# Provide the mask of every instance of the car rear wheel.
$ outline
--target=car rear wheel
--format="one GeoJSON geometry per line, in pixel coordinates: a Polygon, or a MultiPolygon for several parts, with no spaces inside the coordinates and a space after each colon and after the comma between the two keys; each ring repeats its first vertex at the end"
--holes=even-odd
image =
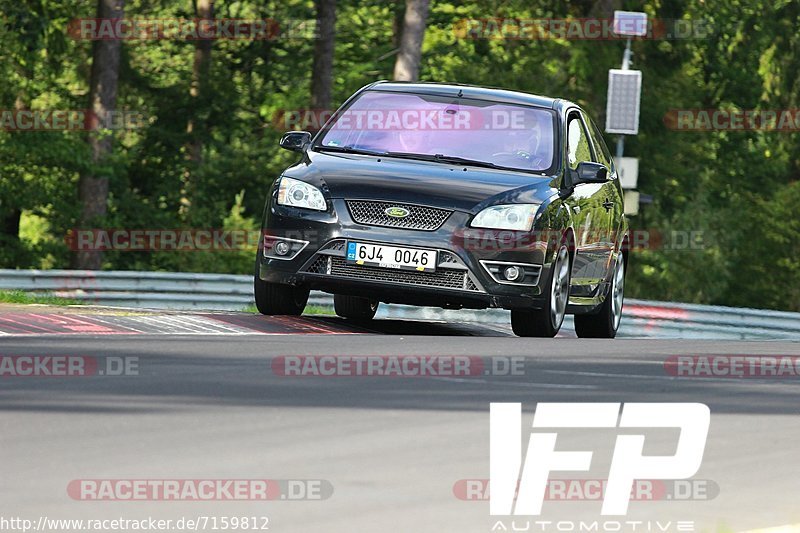
{"type": "Polygon", "coordinates": [[[624,297],[624,289],[625,267],[623,254],[619,253],[616,259],[615,268],[608,294],[597,314],[575,315],[574,320],[575,331],[580,338],[615,338],[621,319],[624,297]]]}
{"type": "Polygon", "coordinates": [[[559,248],[550,271],[550,281],[545,304],[542,309],[532,310],[515,309],[511,311],[511,321],[513,333],[521,337],[554,337],[558,332],[563,322],[568,301],[571,272],[570,258],[566,244],[562,244],[559,248]]]}
{"type": "Polygon", "coordinates": [[[344,318],[355,320],[371,320],[375,315],[379,305],[379,301],[366,298],[346,295],[334,294],[334,310],[337,315],[344,318]]]}
{"type": "Polygon", "coordinates": [[[306,305],[309,295],[309,290],[286,285],[267,282],[259,278],[259,264],[257,259],[255,268],[254,281],[254,292],[256,307],[261,314],[268,315],[287,315],[296,316],[301,315],[306,305]]]}

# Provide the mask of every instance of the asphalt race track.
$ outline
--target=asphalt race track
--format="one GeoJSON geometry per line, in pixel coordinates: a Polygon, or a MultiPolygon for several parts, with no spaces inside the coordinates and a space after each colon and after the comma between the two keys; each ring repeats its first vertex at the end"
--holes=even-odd
{"type": "MultiPolygon", "coordinates": [[[[679,355],[800,356],[800,344],[783,342],[740,342],[622,339],[607,342],[567,338],[540,340],[514,338],[506,328],[488,325],[382,320],[363,328],[334,318],[271,318],[242,314],[139,314],[45,313],[22,308],[0,314],[0,356],[78,356],[97,364],[94,375],[36,377],[5,375],[0,379],[1,498],[16,515],[38,524],[41,517],[60,519],[267,517],[270,532],[487,532],[498,529],[483,496],[466,496],[467,481],[489,478],[489,403],[522,402],[524,431],[528,431],[536,402],[701,402],[711,407],[711,424],[703,462],[695,477],[707,491],[631,502],[626,520],[650,523],[628,531],[657,531],[668,522],[693,521],[698,531],[741,531],[800,522],[798,443],[800,439],[800,383],[797,377],[676,377],[668,365],[679,355]],[[319,497],[282,493],[267,501],[97,501],[82,499],[69,489],[73,480],[255,479],[316,480],[325,488],[319,497]],[[333,376],[328,377],[281,375],[287,356],[422,356],[470,356],[483,370],[459,377],[333,376]],[[491,371],[493,364],[520,360],[515,372],[491,371]],[[108,361],[132,365],[117,376],[108,361]]],[[[595,451],[591,470],[571,477],[605,479],[617,430],[566,430],[558,444],[565,449],[595,451]]],[[[543,515],[531,518],[528,531],[540,531],[532,520],[599,520],[601,501],[587,497],[582,501],[545,501],[543,515]]],[[[646,429],[646,454],[674,454],[676,429],[646,429]]]]}

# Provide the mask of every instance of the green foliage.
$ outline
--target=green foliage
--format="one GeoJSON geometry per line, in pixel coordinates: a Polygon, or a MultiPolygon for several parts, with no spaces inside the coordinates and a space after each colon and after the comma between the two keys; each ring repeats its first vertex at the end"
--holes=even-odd
{"type": "Polygon", "coordinates": [[[33,293],[20,290],[0,290],[0,303],[17,304],[23,304],[60,305],[73,305],[76,301],[66,298],[58,297],[48,293],[33,293]]]}
{"type": "MultiPolygon", "coordinates": [[[[652,18],[698,21],[711,31],[707,38],[634,41],[634,67],[644,72],[640,135],[627,138],[626,155],[640,157],[639,189],[655,198],[631,221],[633,228],[659,234],[702,232],[700,249],[651,249],[632,253],[628,295],[647,298],[800,310],[800,185],[800,139],[797,134],[762,131],[687,132],[665,128],[664,115],[675,109],[797,109],[800,92],[799,4],[790,0],[651,0],[624,4],[626,9],[647,11],[652,18]]],[[[195,43],[175,40],[124,41],[117,108],[144,113],[148,120],[142,129],[114,130],[114,156],[106,172],[111,176],[109,210],[103,228],[219,228],[257,231],[268,186],[297,156],[276,147],[282,129],[273,119],[282,110],[308,108],[314,41],[301,35],[265,41],[223,40],[213,42],[211,67],[199,97],[190,96],[195,43]],[[189,163],[187,147],[198,140],[202,146],[201,163],[189,163]],[[188,211],[181,206],[186,175],[193,183],[188,211]],[[197,126],[188,133],[190,119],[197,126]]],[[[495,86],[567,98],[586,106],[601,126],[604,122],[607,70],[619,66],[624,43],[616,40],[510,39],[473,39],[459,33],[459,20],[509,17],[524,19],[605,17],[601,1],[455,0],[432,2],[421,67],[421,79],[495,86]]],[[[20,235],[0,232],[0,267],[67,267],[70,256],[63,236],[78,223],[77,178],[91,166],[84,135],[76,132],[0,132],[0,218],[22,212],[20,235]]],[[[75,0],[0,0],[0,109],[86,109],[92,44],[66,35],[67,22],[76,17],[93,17],[94,3],[75,0]]],[[[338,6],[333,98],[337,105],[364,84],[391,77],[395,58],[394,21],[402,11],[402,2],[341,0],[338,6]]],[[[252,250],[228,252],[107,252],[104,268],[149,269],[246,273],[252,269],[252,250]]],[[[315,18],[311,0],[216,2],[217,18],[273,18],[285,28],[315,18]]],[[[192,2],[181,0],[127,0],[126,17],[152,19],[193,18],[192,2]]]]}
{"type": "MultiPolygon", "coordinates": [[[[308,304],[305,308],[303,312],[304,315],[321,315],[334,316],[334,311],[332,307],[321,306],[317,305],[312,305],[308,304]]],[[[250,305],[243,308],[242,309],[243,312],[252,313],[259,313],[255,305],[250,305]]]]}

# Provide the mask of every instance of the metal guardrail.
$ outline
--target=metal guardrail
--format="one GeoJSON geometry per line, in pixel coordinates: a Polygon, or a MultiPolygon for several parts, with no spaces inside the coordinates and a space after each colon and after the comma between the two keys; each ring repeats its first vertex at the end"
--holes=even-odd
{"type": "MultiPolygon", "coordinates": [[[[86,303],[113,306],[145,308],[241,310],[253,304],[252,277],[247,275],[209,274],[158,272],[53,270],[0,270],[0,290],[19,290],[35,293],[48,293],[86,303]]],[[[667,338],[770,339],[800,340],[800,313],[626,299],[620,336],[667,338]]],[[[508,311],[500,310],[473,311],[469,310],[456,311],[395,305],[381,305],[378,317],[387,317],[480,322],[486,324],[509,324],[508,311]]],[[[331,295],[313,291],[308,303],[318,306],[332,307],[331,295]]],[[[563,330],[571,330],[571,320],[568,316],[563,330]]]]}
{"type": "Polygon", "coordinates": [[[37,270],[0,270],[0,290],[19,290],[36,293],[50,293],[56,296],[74,299],[82,303],[116,306],[152,308],[240,310],[253,303],[252,277],[240,275],[126,271],[37,270]]]}

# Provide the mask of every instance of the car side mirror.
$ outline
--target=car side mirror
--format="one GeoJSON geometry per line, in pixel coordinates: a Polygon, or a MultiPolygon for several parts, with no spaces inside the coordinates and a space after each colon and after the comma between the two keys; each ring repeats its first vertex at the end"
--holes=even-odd
{"type": "Polygon", "coordinates": [[[572,176],[572,186],[584,183],[605,183],[608,179],[608,170],[604,165],[597,163],[584,161],[579,164],[572,176]]]}
{"type": "Polygon", "coordinates": [[[303,152],[307,145],[311,143],[312,137],[311,133],[304,131],[291,131],[284,134],[281,138],[279,143],[280,147],[290,151],[299,152],[303,152]]]}

